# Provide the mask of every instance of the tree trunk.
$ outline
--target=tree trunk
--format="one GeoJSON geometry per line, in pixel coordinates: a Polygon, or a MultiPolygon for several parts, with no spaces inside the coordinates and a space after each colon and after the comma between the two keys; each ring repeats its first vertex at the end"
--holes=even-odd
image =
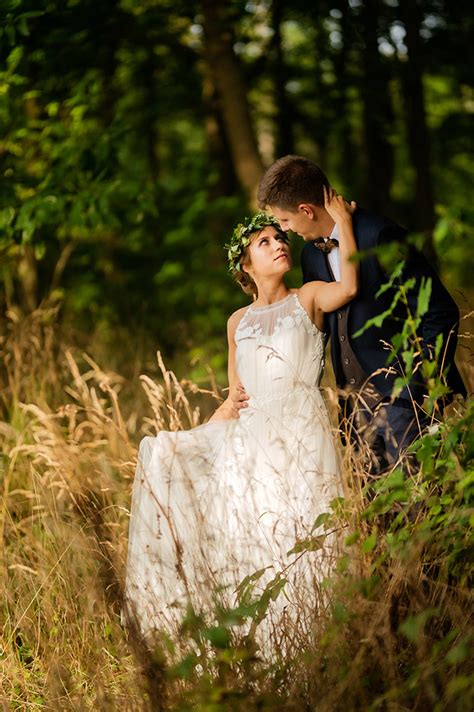
{"type": "Polygon", "coordinates": [[[154,186],[157,186],[159,181],[159,167],[157,155],[157,147],[159,143],[159,138],[157,128],[157,123],[155,119],[156,106],[158,99],[156,90],[158,85],[155,74],[157,68],[153,53],[153,49],[151,46],[147,48],[147,57],[143,67],[143,79],[145,102],[142,110],[143,132],[146,143],[146,151],[151,178],[154,186]]]}
{"type": "Polygon", "coordinates": [[[276,157],[294,153],[294,147],[293,124],[292,119],[293,115],[291,103],[289,102],[286,90],[287,70],[284,60],[282,44],[281,27],[283,12],[283,5],[282,0],[273,0],[272,5],[272,25],[274,33],[272,43],[272,47],[274,55],[272,64],[273,82],[274,86],[276,111],[275,115],[276,133],[275,149],[276,157]]]}
{"type": "Polygon", "coordinates": [[[222,114],[219,110],[219,98],[211,77],[207,63],[203,63],[202,75],[203,101],[206,110],[205,129],[209,158],[211,165],[217,168],[218,179],[209,186],[208,194],[211,199],[234,194],[238,189],[238,182],[235,174],[231,152],[223,120],[222,114]]]}
{"type": "Polygon", "coordinates": [[[263,164],[259,154],[257,143],[251,120],[246,88],[239,63],[233,49],[231,25],[224,21],[224,4],[208,0],[203,0],[204,29],[207,59],[212,79],[218,93],[219,101],[236,175],[250,205],[256,205],[256,191],[263,172],[263,164]]]}
{"type": "Polygon", "coordinates": [[[400,15],[406,30],[405,42],[408,50],[408,57],[402,68],[402,78],[405,106],[405,114],[410,155],[416,174],[415,194],[416,204],[416,217],[415,225],[416,229],[424,231],[427,237],[426,250],[430,258],[436,260],[432,239],[432,232],[435,222],[435,215],[433,189],[431,170],[431,148],[424,104],[424,93],[422,77],[422,50],[419,32],[422,18],[420,3],[416,0],[400,0],[400,15]]]}
{"type": "Polygon", "coordinates": [[[341,177],[348,198],[356,197],[362,189],[360,177],[362,173],[359,166],[359,156],[352,139],[352,130],[350,120],[350,109],[348,95],[348,91],[353,80],[349,66],[349,49],[354,43],[354,37],[352,31],[352,21],[348,0],[338,0],[334,5],[341,13],[340,25],[342,45],[339,51],[334,55],[334,69],[337,83],[334,89],[334,97],[333,101],[335,117],[334,124],[340,150],[338,158],[337,172],[341,177]]]}
{"type": "MultiPolygon", "coordinates": [[[[207,63],[203,63],[203,102],[206,109],[205,128],[209,161],[211,170],[215,168],[217,175],[217,179],[209,183],[207,189],[207,196],[210,203],[222,197],[234,195],[238,189],[238,181],[234,171],[234,167],[229,145],[223,123],[222,115],[218,107],[218,96],[209,73],[207,63]]],[[[228,216],[224,211],[212,210],[207,212],[206,225],[208,233],[211,237],[213,242],[220,245],[228,227],[228,216]]],[[[217,259],[214,252],[211,256],[211,260],[217,259]]],[[[221,263],[216,261],[216,267],[221,263]]]]}
{"type": "Polygon", "coordinates": [[[366,184],[363,196],[369,207],[378,212],[385,213],[390,211],[390,190],[393,178],[394,168],[393,150],[388,138],[393,121],[393,114],[388,84],[389,78],[385,63],[378,50],[378,24],[380,5],[380,0],[365,0],[361,16],[361,31],[363,43],[362,54],[362,80],[360,88],[363,105],[364,133],[367,159],[366,184]]]}
{"type": "Polygon", "coordinates": [[[19,282],[22,307],[26,312],[32,312],[38,307],[38,277],[37,262],[34,249],[31,245],[23,245],[22,252],[18,265],[17,275],[19,282]]]}
{"type": "Polygon", "coordinates": [[[312,11],[312,21],[314,29],[314,53],[315,63],[314,90],[316,109],[316,117],[310,120],[312,137],[316,144],[317,150],[317,163],[324,171],[328,170],[328,127],[332,119],[332,108],[330,104],[328,87],[323,80],[323,64],[329,54],[328,41],[328,33],[324,23],[324,18],[317,8],[312,11]]]}

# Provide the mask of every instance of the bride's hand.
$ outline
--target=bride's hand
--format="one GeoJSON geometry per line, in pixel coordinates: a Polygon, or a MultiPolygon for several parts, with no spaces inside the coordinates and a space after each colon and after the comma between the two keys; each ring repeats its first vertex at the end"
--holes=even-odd
{"type": "Polygon", "coordinates": [[[337,223],[342,220],[350,218],[357,208],[357,205],[355,201],[348,202],[342,196],[337,194],[332,187],[327,188],[323,185],[324,199],[324,207],[333,220],[337,223]]]}
{"type": "Polygon", "coordinates": [[[213,422],[223,420],[227,420],[234,419],[239,417],[239,412],[234,406],[233,401],[228,397],[217,409],[210,418],[208,422],[213,422]]]}
{"type": "Polygon", "coordinates": [[[241,409],[248,407],[248,403],[249,397],[241,383],[237,383],[234,387],[230,389],[228,397],[219,407],[210,418],[208,422],[220,420],[234,419],[239,418],[241,409]]]}

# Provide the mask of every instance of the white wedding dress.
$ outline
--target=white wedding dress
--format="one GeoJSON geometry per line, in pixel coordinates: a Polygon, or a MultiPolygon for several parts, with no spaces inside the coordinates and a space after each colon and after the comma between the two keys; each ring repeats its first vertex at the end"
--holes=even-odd
{"type": "Polygon", "coordinates": [[[330,501],[341,495],[338,461],[326,407],[318,388],[324,364],[325,336],[312,322],[294,292],[285,298],[267,307],[248,307],[235,333],[237,373],[250,398],[248,408],[241,410],[239,419],[212,422],[187,431],[159,433],[157,437],[145,437],[141,442],[132,500],[125,593],[126,612],[133,615],[145,637],[160,629],[176,635],[189,602],[197,612],[211,611],[216,600],[228,606],[236,606],[236,589],[243,578],[265,568],[256,582],[255,597],[280,570],[288,581],[276,601],[272,601],[264,625],[266,639],[280,628],[284,616],[303,621],[316,607],[316,587],[329,572],[335,543],[329,536],[321,550],[289,555],[296,542],[310,536],[317,515],[330,509],[330,501]]]}

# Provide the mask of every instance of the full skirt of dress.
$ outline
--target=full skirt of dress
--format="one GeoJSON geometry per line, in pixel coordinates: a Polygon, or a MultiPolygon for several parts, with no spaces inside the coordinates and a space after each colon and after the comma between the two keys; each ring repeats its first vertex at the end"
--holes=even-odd
{"type": "Polygon", "coordinates": [[[143,635],[151,639],[157,630],[176,636],[190,604],[196,612],[211,615],[216,605],[231,609],[242,603],[242,580],[254,574],[254,601],[277,576],[285,584],[275,601],[271,599],[265,619],[260,625],[259,643],[270,646],[286,627],[298,625],[303,635],[309,634],[315,613],[322,600],[320,584],[331,570],[336,550],[335,537],[314,539],[314,523],[319,514],[329,511],[331,500],[341,495],[339,466],[327,410],[318,386],[324,362],[325,336],[313,325],[294,293],[284,300],[266,308],[250,307],[236,332],[237,365],[240,378],[250,396],[249,407],[241,411],[239,419],[211,422],[188,431],[162,432],[141,442],[133,490],[125,593],[126,611],[133,616],[143,635]],[[311,537],[320,544],[319,548],[302,544],[311,537]]]}

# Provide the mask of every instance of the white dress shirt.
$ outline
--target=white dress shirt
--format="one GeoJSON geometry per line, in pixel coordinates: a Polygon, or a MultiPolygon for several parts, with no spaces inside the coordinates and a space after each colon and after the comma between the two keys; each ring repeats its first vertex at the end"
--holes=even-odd
{"type": "MultiPolygon", "coordinates": [[[[335,281],[340,281],[341,277],[340,272],[340,251],[338,246],[332,249],[327,255],[329,264],[334,276],[335,281]]],[[[339,235],[337,225],[335,225],[332,232],[328,239],[332,238],[333,239],[339,240],[339,235]]]]}

